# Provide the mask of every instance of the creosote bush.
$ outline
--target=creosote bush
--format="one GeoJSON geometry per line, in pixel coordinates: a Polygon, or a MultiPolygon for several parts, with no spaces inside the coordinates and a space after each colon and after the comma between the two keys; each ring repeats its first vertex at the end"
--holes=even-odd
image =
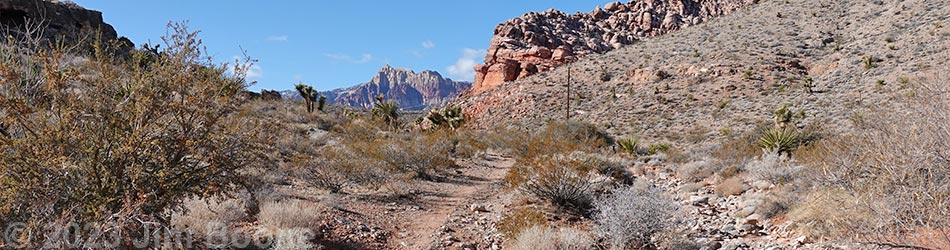
{"type": "Polygon", "coordinates": [[[130,59],[116,60],[108,47],[98,44],[93,55],[85,60],[68,60],[72,55],[60,49],[21,50],[12,45],[0,45],[0,123],[4,129],[0,136],[0,210],[0,224],[23,222],[43,226],[63,218],[80,223],[100,221],[115,217],[121,211],[135,211],[127,216],[163,218],[160,212],[178,205],[187,197],[206,197],[240,187],[246,178],[240,169],[265,166],[263,153],[270,143],[263,141],[264,123],[259,120],[242,117],[237,113],[246,85],[243,76],[249,64],[234,65],[234,76],[228,76],[229,66],[217,64],[203,51],[197,34],[181,24],[169,24],[169,34],[164,37],[164,49],[156,53],[148,50],[134,51],[130,59]]]}
{"type": "Polygon", "coordinates": [[[585,159],[560,155],[547,155],[527,159],[523,159],[510,169],[505,179],[511,185],[526,193],[559,206],[583,212],[590,208],[593,201],[593,196],[591,178],[591,172],[595,166],[591,161],[585,159]]]}

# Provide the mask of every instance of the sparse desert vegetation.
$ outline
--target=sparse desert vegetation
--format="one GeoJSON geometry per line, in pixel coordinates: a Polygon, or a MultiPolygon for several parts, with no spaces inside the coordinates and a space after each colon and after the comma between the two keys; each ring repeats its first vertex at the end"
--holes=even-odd
{"type": "MultiPolygon", "coordinates": [[[[201,34],[184,23],[170,23],[160,44],[134,45],[111,34],[51,37],[43,34],[84,27],[19,21],[0,3],[0,18],[7,40],[0,45],[0,227],[0,249],[948,249],[950,242],[950,69],[947,65],[950,3],[916,0],[893,2],[751,1],[714,0],[676,8],[643,2],[609,3],[589,13],[533,12],[499,25],[489,51],[498,55],[475,67],[476,84],[454,82],[433,71],[414,72],[385,65],[370,82],[349,88],[321,91],[302,82],[284,91],[250,92],[255,60],[246,57],[222,64],[205,49],[201,34]],[[549,48],[542,41],[586,41],[583,45],[567,43],[549,48]],[[839,21],[865,19],[866,25],[839,21]]],[[[40,1],[62,11],[87,11],[74,4],[40,1]]],[[[344,55],[326,55],[355,64],[364,62],[344,55]]]]}

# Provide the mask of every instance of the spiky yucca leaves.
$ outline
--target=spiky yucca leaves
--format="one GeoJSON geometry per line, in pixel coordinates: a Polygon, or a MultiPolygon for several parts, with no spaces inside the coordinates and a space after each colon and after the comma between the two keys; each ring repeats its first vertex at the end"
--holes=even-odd
{"type": "Polygon", "coordinates": [[[383,95],[376,97],[377,101],[371,111],[374,117],[377,117],[381,119],[387,124],[394,127],[398,126],[398,111],[399,107],[397,103],[391,100],[385,101],[383,99],[383,95]]]}
{"type": "Polygon", "coordinates": [[[798,133],[794,129],[788,128],[772,128],[765,131],[759,141],[759,146],[765,150],[782,154],[789,154],[796,148],[799,141],[798,133]]]}
{"type": "Polygon", "coordinates": [[[633,154],[636,154],[639,146],[639,143],[640,139],[636,137],[632,137],[628,138],[623,138],[618,140],[617,142],[618,146],[626,152],[633,154]]]}
{"type": "Polygon", "coordinates": [[[456,129],[460,127],[464,121],[464,117],[462,111],[460,107],[448,107],[438,110],[432,110],[423,118],[428,121],[435,127],[448,127],[452,129],[456,129]]]}

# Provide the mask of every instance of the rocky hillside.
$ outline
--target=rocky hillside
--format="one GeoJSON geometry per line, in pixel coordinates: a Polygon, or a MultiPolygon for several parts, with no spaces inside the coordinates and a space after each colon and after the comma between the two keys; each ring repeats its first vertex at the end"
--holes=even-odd
{"type": "MultiPolygon", "coordinates": [[[[592,122],[617,135],[635,135],[673,140],[687,138],[689,134],[714,136],[731,131],[742,131],[760,123],[770,123],[774,109],[787,103],[804,118],[802,124],[816,124],[826,128],[845,130],[869,107],[887,106],[890,99],[915,82],[926,81],[947,73],[950,56],[950,3],[946,1],[767,1],[725,17],[617,49],[602,55],[591,56],[557,69],[508,83],[458,101],[476,126],[486,127],[514,122],[526,125],[537,125],[549,119],[566,120],[568,100],[566,83],[570,72],[572,81],[569,100],[571,119],[592,122]]],[[[619,25],[635,25],[637,20],[619,25]]]]}
{"type": "Polygon", "coordinates": [[[51,0],[5,0],[0,2],[0,27],[4,27],[3,33],[18,37],[28,35],[41,38],[44,42],[61,39],[70,44],[83,40],[89,41],[99,36],[104,41],[119,40],[126,45],[127,49],[132,47],[132,42],[123,37],[119,38],[114,28],[103,21],[102,12],[86,9],[73,3],[51,0]]]}
{"type": "Polygon", "coordinates": [[[754,0],[636,0],[625,4],[618,2],[609,3],[588,13],[567,14],[553,9],[540,13],[532,12],[498,25],[495,29],[484,63],[476,66],[476,78],[472,93],[476,94],[508,81],[526,78],[539,72],[543,72],[583,56],[601,53],[628,45],[644,38],[656,36],[704,22],[711,18],[732,12],[751,4],[754,0]]]}
{"type": "Polygon", "coordinates": [[[411,70],[402,68],[396,68],[386,65],[368,82],[359,84],[351,87],[320,93],[326,96],[330,103],[342,104],[359,107],[371,107],[376,101],[377,96],[382,95],[388,100],[393,100],[399,103],[401,109],[420,110],[430,107],[440,106],[454,100],[460,93],[472,85],[467,82],[456,82],[448,78],[443,77],[438,72],[427,70],[417,73],[411,70]]]}

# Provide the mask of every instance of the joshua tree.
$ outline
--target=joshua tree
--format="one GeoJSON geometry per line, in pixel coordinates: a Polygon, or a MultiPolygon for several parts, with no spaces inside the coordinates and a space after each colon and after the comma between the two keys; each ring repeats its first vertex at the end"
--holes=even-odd
{"type": "MultiPolygon", "coordinates": [[[[309,113],[313,111],[315,102],[319,99],[321,99],[317,90],[316,90],[311,86],[301,83],[295,85],[295,89],[298,91],[301,96],[305,101],[305,104],[307,108],[307,112],[309,113]]],[[[320,108],[321,112],[323,104],[321,102],[320,108]]]]}
{"type": "Polygon", "coordinates": [[[448,127],[454,130],[460,127],[464,121],[464,117],[462,111],[460,107],[447,107],[440,110],[430,110],[429,114],[423,118],[427,120],[436,127],[448,127]]]}
{"type": "Polygon", "coordinates": [[[396,127],[398,120],[398,104],[390,100],[385,102],[382,94],[376,98],[377,101],[371,111],[374,116],[382,118],[387,124],[396,127]]]}
{"type": "Polygon", "coordinates": [[[319,99],[318,103],[318,107],[317,109],[322,112],[324,109],[326,103],[326,99],[328,99],[324,96],[320,96],[319,99]]]}

